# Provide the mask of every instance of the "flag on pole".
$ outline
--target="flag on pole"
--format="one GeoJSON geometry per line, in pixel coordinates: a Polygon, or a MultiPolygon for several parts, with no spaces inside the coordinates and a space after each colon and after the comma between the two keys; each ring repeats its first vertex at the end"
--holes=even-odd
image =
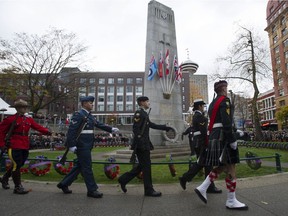
{"type": "Polygon", "coordinates": [[[154,57],[154,55],[152,55],[149,68],[148,76],[148,80],[152,80],[157,71],[157,66],[156,61],[154,57]]]}
{"type": "Polygon", "coordinates": [[[178,68],[177,73],[174,75],[176,75],[175,79],[177,83],[181,83],[182,79],[182,70],[181,66],[179,67],[178,68]]]}
{"type": "Polygon", "coordinates": [[[167,49],[165,59],[166,71],[166,75],[170,74],[169,73],[169,64],[170,66],[169,61],[169,49],[167,49]]]}
{"type": "Polygon", "coordinates": [[[163,60],[162,51],[160,51],[160,56],[158,66],[158,74],[161,79],[163,76],[163,60]]]}

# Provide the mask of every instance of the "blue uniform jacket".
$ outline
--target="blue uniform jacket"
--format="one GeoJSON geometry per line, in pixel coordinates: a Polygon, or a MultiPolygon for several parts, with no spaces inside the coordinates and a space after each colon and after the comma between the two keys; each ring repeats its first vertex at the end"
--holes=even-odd
{"type": "Polygon", "coordinates": [[[88,114],[87,110],[82,109],[79,111],[74,113],[71,119],[68,130],[67,135],[67,139],[68,147],[78,146],[77,147],[77,149],[89,149],[93,148],[95,136],[94,138],[94,127],[101,129],[110,133],[112,132],[112,127],[108,125],[98,122],[92,114],[88,114]],[[78,131],[83,121],[85,121],[85,117],[87,117],[88,115],[87,122],[87,123],[84,128],[77,141],[77,137],[78,131]]]}

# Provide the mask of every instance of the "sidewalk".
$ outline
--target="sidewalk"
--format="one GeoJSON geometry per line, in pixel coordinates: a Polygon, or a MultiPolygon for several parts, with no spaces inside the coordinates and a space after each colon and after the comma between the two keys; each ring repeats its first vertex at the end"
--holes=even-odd
{"type": "MultiPolygon", "coordinates": [[[[217,181],[216,185],[223,190],[223,194],[208,194],[208,204],[204,204],[195,194],[194,189],[199,183],[191,183],[187,185],[187,189],[183,191],[179,184],[154,185],[155,189],[162,192],[162,197],[147,197],[143,196],[143,185],[127,185],[128,192],[125,195],[116,184],[108,185],[99,185],[99,191],[104,193],[103,199],[94,199],[86,197],[86,189],[84,184],[74,184],[69,188],[73,190],[73,194],[64,194],[56,187],[56,183],[46,182],[22,182],[26,189],[32,188],[32,191],[26,195],[14,195],[12,189],[8,190],[4,190],[0,187],[0,216],[21,216],[25,215],[34,216],[38,215],[45,216],[56,216],[61,215],[66,216],[93,215],[110,216],[114,215],[121,216],[174,216],[179,215],[184,216],[188,215],[207,216],[211,215],[215,216],[220,215],[271,216],[282,216],[287,214],[288,190],[288,173],[280,173],[267,176],[252,178],[238,179],[237,184],[237,197],[239,201],[243,202],[249,206],[249,211],[236,211],[225,209],[226,194],[226,190],[224,181],[217,181]]],[[[14,185],[11,181],[9,185],[14,185]]]]}

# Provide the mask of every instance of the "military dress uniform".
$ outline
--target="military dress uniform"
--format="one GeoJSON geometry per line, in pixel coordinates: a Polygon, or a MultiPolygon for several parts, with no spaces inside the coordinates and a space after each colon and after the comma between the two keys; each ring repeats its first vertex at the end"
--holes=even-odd
{"type": "MultiPolygon", "coordinates": [[[[196,153],[197,159],[204,152],[207,146],[207,128],[208,120],[200,110],[195,110],[194,113],[192,121],[193,129],[194,129],[193,134],[193,145],[196,153]]],[[[212,166],[207,166],[203,166],[200,161],[198,161],[192,165],[187,172],[184,173],[179,179],[181,187],[185,190],[186,188],[186,182],[190,182],[197,174],[204,167],[205,171],[205,177],[209,174],[212,169],[212,166]]],[[[214,182],[212,182],[208,189],[207,193],[222,193],[220,192],[222,191],[215,187],[214,182]]],[[[198,102],[198,104],[205,104],[202,100],[202,103],[198,102]]]]}
{"type": "Polygon", "coordinates": [[[130,171],[125,173],[119,177],[118,181],[121,185],[121,189],[125,192],[127,191],[125,185],[142,172],[143,174],[144,188],[144,192],[146,196],[160,196],[162,193],[154,191],[152,183],[151,171],[151,167],[150,150],[154,149],[152,144],[150,140],[149,133],[150,128],[160,130],[165,130],[167,131],[172,128],[163,125],[159,125],[154,123],[150,121],[148,113],[142,108],[139,108],[135,113],[133,119],[134,123],[133,124],[133,131],[134,137],[131,149],[135,151],[139,163],[130,171]]]}
{"type": "Polygon", "coordinates": [[[85,109],[81,109],[80,111],[74,113],[71,119],[67,134],[67,143],[68,147],[77,147],[76,153],[77,159],[72,169],[57,186],[58,188],[62,189],[64,193],[72,193],[72,191],[68,189],[68,185],[69,187],[81,172],[84,179],[86,185],[87,191],[87,196],[90,196],[98,198],[102,197],[102,193],[97,192],[98,187],[95,181],[93,172],[92,167],[92,162],[91,151],[94,145],[94,139],[95,141],[94,132],[94,127],[98,128],[107,132],[112,133],[112,127],[108,125],[103,124],[96,120],[94,116],[85,109]],[[77,137],[79,129],[84,120],[87,123],[81,132],[80,131],[79,137],[77,137]]]}
{"type": "Polygon", "coordinates": [[[8,182],[10,176],[12,175],[12,178],[15,185],[14,193],[21,194],[28,193],[21,184],[21,177],[20,168],[24,165],[27,158],[29,154],[30,143],[28,135],[31,128],[43,134],[51,134],[47,128],[43,127],[35,122],[31,117],[25,115],[21,115],[17,112],[16,114],[8,117],[3,120],[0,125],[0,146],[2,149],[5,145],[5,138],[13,122],[15,121],[15,125],[13,131],[12,129],[10,140],[7,147],[8,149],[8,155],[11,161],[12,161],[12,165],[7,171],[1,179],[3,189],[10,189],[8,182]]]}
{"type": "MultiPolygon", "coordinates": [[[[209,135],[209,142],[204,162],[204,166],[205,165],[217,166],[225,164],[232,164],[239,163],[239,153],[238,148],[234,150],[229,144],[235,142],[236,140],[234,129],[232,125],[232,121],[231,104],[230,99],[226,96],[221,96],[226,98],[221,101],[218,112],[216,114],[215,121],[213,125],[212,130],[209,135]]],[[[209,108],[208,113],[211,119],[214,105],[220,96],[217,96],[212,102],[209,108]]]]}

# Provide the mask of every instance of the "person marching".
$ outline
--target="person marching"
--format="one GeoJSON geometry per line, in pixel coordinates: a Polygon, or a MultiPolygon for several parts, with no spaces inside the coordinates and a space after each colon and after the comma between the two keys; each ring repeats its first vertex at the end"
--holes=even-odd
{"type": "Polygon", "coordinates": [[[2,189],[11,189],[8,182],[11,175],[15,186],[13,193],[17,194],[27,194],[30,190],[25,190],[21,183],[21,175],[20,168],[24,165],[26,160],[28,157],[30,144],[28,135],[31,128],[43,134],[52,135],[48,128],[43,127],[35,122],[31,117],[25,115],[27,110],[28,104],[25,100],[19,99],[14,102],[13,107],[16,109],[17,113],[4,119],[0,124],[0,147],[3,151],[6,147],[7,149],[9,158],[12,162],[11,166],[6,172],[0,180],[2,184],[2,189]]]}
{"type": "Polygon", "coordinates": [[[196,188],[195,191],[199,198],[205,203],[207,203],[207,190],[210,184],[216,180],[220,174],[224,171],[226,172],[226,179],[225,177],[226,186],[228,190],[226,204],[226,208],[230,209],[247,210],[248,206],[245,204],[238,201],[235,194],[236,186],[236,163],[239,163],[239,153],[235,136],[233,132],[234,130],[233,125],[232,127],[233,118],[231,110],[232,109],[230,100],[227,96],[227,88],[228,84],[225,80],[221,80],[214,83],[214,91],[216,92],[217,96],[212,102],[208,110],[210,121],[208,129],[209,135],[209,142],[205,154],[200,155],[200,161],[203,161],[205,166],[216,166],[209,174],[201,185],[196,188]]]}
{"type": "Polygon", "coordinates": [[[95,181],[93,172],[92,167],[92,160],[91,151],[94,145],[94,127],[101,129],[110,133],[118,132],[120,129],[113,127],[104,124],[97,121],[94,116],[90,113],[93,109],[94,96],[88,96],[80,98],[82,109],[74,113],[71,119],[69,127],[67,133],[67,143],[69,150],[77,155],[77,159],[73,167],[69,173],[65,176],[61,182],[57,184],[57,187],[62,190],[64,194],[69,194],[73,192],[68,188],[76,179],[80,172],[84,179],[86,185],[87,191],[87,196],[94,198],[102,198],[103,195],[104,194],[98,191],[98,186],[95,181]]]}
{"type": "MultiPolygon", "coordinates": [[[[194,99],[193,109],[194,113],[191,126],[193,129],[192,133],[193,135],[193,139],[192,144],[196,154],[197,160],[199,157],[201,153],[205,151],[205,150],[207,146],[207,128],[208,120],[205,116],[204,114],[204,110],[205,102],[201,99],[196,99],[195,101],[194,99]]],[[[186,183],[192,181],[192,180],[200,170],[205,169],[205,178],[209,174],[212,169],[212,166],[203,166],[198,161],[192,165],[187,172],[184,173],[179,179],[180,184],[184,191],[186,188],[186,183]]],[[[220,193],[223,191],[214,186],[214,182],[211,182],[210,186],[208,188],[207,193],[220,193]]]]}
{"type": "Polygon", "coordinates": [[[161,196],[161,192],[155,191],[152,184],[151,167],[150,150],[154,149],[149,136],[149,129],[151,128],[159,130],[164,130],[169,131],[171,128],[165,125],[159,125],[154,123],[150,121],[149,116],[148,109],[149,111],[150,105],[149,98],[145,96],[137,97],[137,102],[140,107],[134,114],[133,132],[134,136],[133,142],[130,148],[135,151],[139,162],[137,166],[133,167],[131,171],[125,173],[119,177],[118,181],[120,184],[122,190],[125,194],[127,192],[126,185],[129,182],[139,174],[143,171],[144,191],[144,195],[147,196],[157,197],[161,196]]]}

